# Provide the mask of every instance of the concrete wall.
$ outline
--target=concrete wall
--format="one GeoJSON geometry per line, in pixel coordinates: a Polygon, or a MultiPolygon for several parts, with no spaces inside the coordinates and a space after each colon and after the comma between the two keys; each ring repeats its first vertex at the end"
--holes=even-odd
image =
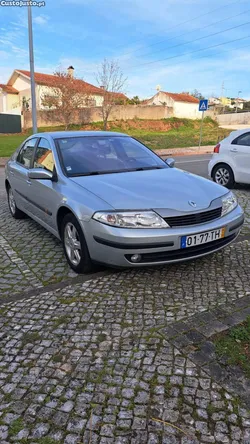
{"type": "Polygon", "coordinates": [[[1,93],[0,94],[0,112],[3,113],[1,112],[6,112],[7,102],[6,104],[7,100],[7,94],[3,92],[1,93]]]}
{"type": "Polygon", "coordinates": [[[220,125],[224,125],[243,124],[249,124],[250,126],[250,112],[245,112],[243,113],[239,113],[221,114],[217,115],[216,118],[220,125]]]}
{"type": "MultiPolygon", "coordinates": [[[[173,109],[164,106],[120,105],[114,107],[109,117],[109,121],[135,119],[133,118],[143,119],[160,120],[158,119],[168,118],[173,116],[173,109]]],[[[72,123],[78,124],[102,121],[101,111],[100,107],[92,107],[90,108],[86,108],[75,110],[74,115],[72,119],[72,123]]],[[[62,125],[63,123],[58,120],[56,113],[56,111],[38,111],[37,116],[38,122],[38,126],[41,127],[62,125]]],[[[24,113],[24,129],[32,127],[31,113],[29,110],[24,113]]]]}
{"type": "Polygon", "coordinates": [[[8,94],[7,97],[7,110],[10,111],[11,111],[16,108],[19,107],[19,95],[17,94],[8,94]]]}
{"type": "MultiPolygon", "coordinates": [[[[42,100],[44,96],[49,95],[53,95],[54,93],[54,89],[44,85],[36,85],[36,93],[37,109],[40,110],[46,109],[47,108],[42,105],[42,100]]],[[[97,106],[101,106],[103,101],[103,97],[100,95],[90,95],[89,98],[94,100],[96,105],[97,106]]],[[[83,95],[84,99],[85,101],[85,97],[83,95]]]]}
{"type": "Polygon", "coordinates": [[[174,102],[174,116],[180,118],[199,119],[202,117],[202,113],[198,111],[198,104],[196,103],[176,102],[174,102]]]}
{"type": "Polygon", "coordinates": [[[30,88],[30,80],[20,75],[15,81],[12,86],[19,91],[26,90],[24,89],[30,88]]]}

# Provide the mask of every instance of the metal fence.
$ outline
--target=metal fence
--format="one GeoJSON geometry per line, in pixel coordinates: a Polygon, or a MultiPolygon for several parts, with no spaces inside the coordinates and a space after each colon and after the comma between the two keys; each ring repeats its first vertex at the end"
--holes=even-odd
{"type": "Polygon", "coordinates": [[[20,115],[6,114],[0,114],[0,133],[20,133],[21,131],[21,117],[20,115]]]}

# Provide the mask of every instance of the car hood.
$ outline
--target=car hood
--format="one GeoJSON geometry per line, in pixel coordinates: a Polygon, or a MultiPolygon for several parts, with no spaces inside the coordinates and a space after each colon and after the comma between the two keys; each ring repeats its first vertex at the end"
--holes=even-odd
{"type": "Polygon", "coordinates": [[[176,211],[187,212],[201,210],[209,207],[212,201],[227,193],[224,188],[208,180],[181,170],[174,168],[165,168],[167,169],[119,173],[89,176],[84,176],[71,178],[72,181],[93,193],[116,209],[122,210],[157,209],[160,215],[162,209],[171,209],[176,211]],[[195,202],[196,208],[191,207],[189,201],[195,202]]]}

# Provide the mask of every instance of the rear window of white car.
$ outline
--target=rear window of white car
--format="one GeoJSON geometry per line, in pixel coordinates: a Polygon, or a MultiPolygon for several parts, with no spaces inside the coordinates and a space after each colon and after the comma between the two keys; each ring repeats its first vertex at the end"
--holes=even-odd
{"type": "Polygon", "coordinates": [[[243,134],[239,136],[233,140],[232,144],[236,145],[249,146],[250,148],[250,132],[243,134]]]}

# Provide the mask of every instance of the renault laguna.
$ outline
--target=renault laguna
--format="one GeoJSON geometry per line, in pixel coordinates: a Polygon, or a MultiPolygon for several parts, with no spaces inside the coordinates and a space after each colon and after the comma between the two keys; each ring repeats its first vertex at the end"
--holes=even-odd
{"type": "Polygon", "coordinates": [[[28,215],[62,241],[66,259],[75,272],[89,272],[95,262],[115,267],[132,267],[149,266],[193,259],[217,251],[231,243],[238,235],[244,220],[244,214],[234,194],[223,187],[205,179],[175,168],[173,159],[163,160],[141,143],[128,135],[110,132],[51,132],[35,134],[28,138],[16,151],[7,163],[5,183],[10,211],[13,217],[18,219],[28,215]]]}

